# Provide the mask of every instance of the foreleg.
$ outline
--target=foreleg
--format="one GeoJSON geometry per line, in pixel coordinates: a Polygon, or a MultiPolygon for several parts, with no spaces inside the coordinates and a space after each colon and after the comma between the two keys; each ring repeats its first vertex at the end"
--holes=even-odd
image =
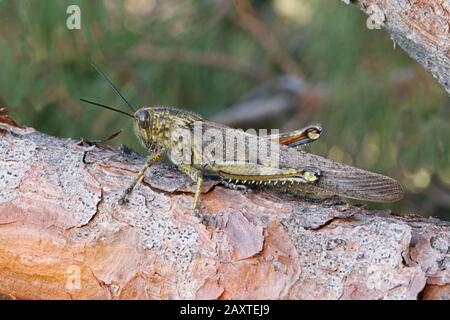
{"type": "Polygon", "coordinates": [[[162,159],[163,153],[162,151],[156,151],[149,156],[146,163],[145,164],[135,177],[132,182],[125,190],[123,194],[119,200],[119,204],[123,204],[127,202],[127,198],[134,188],[138,182],[142,179],[144,175],[146,170],[151,166],[162,159]]]}

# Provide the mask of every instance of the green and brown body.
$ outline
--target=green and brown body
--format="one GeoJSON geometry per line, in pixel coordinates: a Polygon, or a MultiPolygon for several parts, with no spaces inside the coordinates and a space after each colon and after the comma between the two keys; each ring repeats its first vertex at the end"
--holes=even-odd
{"type": "Polygon", "coordinates": [[[93,63],[93,68],[109,83],[112,88],[128,107],[133,110],[133,114],[98,103],[83,99],[82,101],[123,114],[133,119],[135,132],[141,143],[150,152],[146,163],[119,200],[122,204],[149,167],[162,159],[165,155],[191,178],[197,185],[193,207],[198,213],[203,178],[205,174],[214,175],[236,184],[262,184],[281,187],[290,191],[298,191],[310,194],[324,194],[377,202],[391,202],[399,200],[403,197],[403,191],[398,182],[391,178],[343,164],[315,155],[298,150],[298,146],[318,140],[322,129],[318,126],[310,126],[291,132],[269,135],[259,135],[248,133],[206,120],[193,113],[174,108],[162,107],[144,107],[136,111],[100,69],[93,63]],[[254,149],[258,152],[246,152],[254,149]],[[269,149],[270,157],[266,154],[269,149]]]}
{"type": "Polygon", "coordinates": [[[301,151],[295,148],[299,145],[316,140],[320,134],[320,127],[312,126],[299,130],[278,135],[266,136],[258,136],[203,119],[198,115],[177,109],[164,107],[144,108],[138,110],[134,115],[134,129],[141,143],[148,149],[150,154],[147,163],[127,190],[122,200],[130,193],[134,186],[142,177],[146,169],[165,155],[197,183],[197,190],[194,201],[194,208],[198,210],[201,185],[205,174],[217,176],[237,184],[267,184],[277,186],[285,185],[287,189],[333,194],[348,198],[379,202],[392,202],[402,198],[403,192],[398,182],[391,178],[343,164],[312,154],[301,151]],[[277,161],[263,157],[250,157],[245,153],[240,154],[235,150],[226,148],[234,148],[235,142],[230,136],[230,132],[246,144],[246,148],[262,146],[279,150],[277,161]],[[223,152],[204,152],[213,149],[210,144],[218,140],[223,142],[223,152]],[[195,137],[199,129],[203,135],[213,132],[212,139],[191,139],[187,136],[195,137]],[[180,140],[185,139],[181,147],[180,140]],[[186,156],[187,147],[189,156],[186,156]]]}

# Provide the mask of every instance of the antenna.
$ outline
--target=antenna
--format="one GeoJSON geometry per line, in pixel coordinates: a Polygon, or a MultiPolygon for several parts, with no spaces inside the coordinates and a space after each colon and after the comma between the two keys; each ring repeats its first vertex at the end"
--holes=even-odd
{"type": "Polygon", "coordinates": [[[111,110],[128,116],[132,118],[134,118],[134,116],[124,111],[113,108],[99,103],[94,102],[84,99],[79,99],[82,101],[96,106],[111,110]]]}
{"type": "Polygon", "coordinates": [[[115,92],[125,103],[134,113],[137,110],[131,106],[131,105],[126,99],[119,91],[104,73],[93,63],[91,63],[91,65],[102,78],[108,82],[111,87],[115,92]]]}

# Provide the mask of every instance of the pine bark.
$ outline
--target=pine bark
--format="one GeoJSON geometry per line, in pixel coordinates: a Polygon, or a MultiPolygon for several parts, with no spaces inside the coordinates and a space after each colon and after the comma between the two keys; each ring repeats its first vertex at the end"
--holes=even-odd
{"type": "Polygon", "coordinates": [[[4,298],[31,299],[418,299],[450,299],[450,224],[438,219],[395,215],[386,210],[371,210],[334,200],[313,200],[266,190],[256,190],[245,193],[223,187],[216,181],[206,181],[203,193],[203,210],[207,215],[207,223],[202,225],[190,208],[193,199],[194,185],[174,167],[162,164],[152,167],[132,194],[128,205],[119,205],[116,200],[146,160],[136,153],[93,145],[86,142],[52,137],[30,128],[20,127],[5,115],[0,115],[0,296],[4,298]]]}

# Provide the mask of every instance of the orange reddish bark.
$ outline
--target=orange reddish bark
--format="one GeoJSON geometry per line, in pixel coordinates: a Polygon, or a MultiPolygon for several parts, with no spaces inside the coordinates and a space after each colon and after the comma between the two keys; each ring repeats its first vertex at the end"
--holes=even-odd
{"type": "Polygon", "coordinates": [[[448,254],[450,243],[450,224],[445,222],[414,217],[389,216],[385,211],[372,211],[333,200],[310,200],[264,190],[255,190],[246,194],[220,186],[214,181],[206,181],[203,193],[203,210],[207,215],[208,225],[201,224],[190,209],[194,188],[187,178],[174,168],[164,165],[158,165],[149,169],[144,180],[132,194],[129,205],[117,205],[118,197],[144,162],[141,156],[117,151],[107,147],[94,147],[75,141],[49,137],[30,128],[19,127],[3,117],[0,123],[0,174],[2,188],[0,194],[0,296],[4,298],[36,299],[310,299],[449,298],[450,276],[448,254]]]}

